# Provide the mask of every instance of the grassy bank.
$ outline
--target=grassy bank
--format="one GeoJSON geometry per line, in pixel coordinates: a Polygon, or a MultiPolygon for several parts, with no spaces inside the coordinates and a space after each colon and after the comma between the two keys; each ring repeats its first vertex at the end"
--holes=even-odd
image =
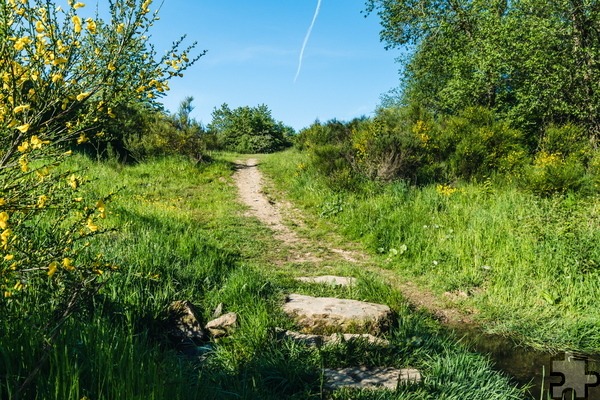
{"type": "MultiPolygon", "coordinates": [[[[93,258],[100,253],[118,271],[104,274],[105,284],[61,329],[46,361],[40,363],[46,333],[41,326],[48,311],[43,299],[37,298],[33,288],[28,288],[21,299],[12,303],[0,320],[0,399],[16,399],[18,387],[36,366],[42,368],[21,398],[56,399],[256,399],[309,398],[364,399],[519,399],[524,395],[505,378],[494,372],[486,358],[468,352],[453,339],[446,336],[428,316],[411,311],[399,293],[378,278],[354,268],[350,270],[360,282],[347,290],[300,284],[276,269],[269,251],[274,245],[271,232],[252,218],[244,217],[231,178],[233,164],[223,161],[197,166],[177,158],[158,160],[129,167],[93,163],[83,158],[75,158],[70,166],[92,179],[83,195],[96,199],[114,191],[102,228],[115,230],[99,236],[90,244],[88,257],[93,258]],[[387,303],[398,315],[398,321],[389,335],[392,345],[388,350],[341,343],[318,350],[274,338],[274,327],[295,328],[279,309],[285,295],[290,292],[343,297],[387,303]],[[164,328],[164,312],[171,301],[184,299],[197,304],[206,322],[219,302],[241,316],[240,328],[230,337],[196,348],[194,356],[184,355],[168,342],[164,328]],[[322,367],[357,365],[421,368],[425,378],[423,384],[401,388],[396,392],[338,392],[330,395],[322,392],[322,367]]],[[[284,158],[272,158],[270,166],[284,158]]]]}
{"type": "Polygon", "coordinates": [[[453,186],[410,187],[401,182],[386,184],[366,182],[352,191],[333,190],[325,178],[309,168],[306,154],[290,151],[264,157],[263,168],[279,187],[314,216],[314,226],[334,223],[347,238],[364,243],[373,254],[379,254],[381,265],[406,278],[432,290],[452,305],[467,311],[477,310],[475,316],[488,331],[519,337],[533,346],[556,349],[572,349],[595,352],[600,349],[599,311],[596,306],[600,283],[600,208],[596,197],[560,196],[544,198],[523,192],[505,183],[499,184],[489,180],[480,184],[459,183],[453,186]]]}

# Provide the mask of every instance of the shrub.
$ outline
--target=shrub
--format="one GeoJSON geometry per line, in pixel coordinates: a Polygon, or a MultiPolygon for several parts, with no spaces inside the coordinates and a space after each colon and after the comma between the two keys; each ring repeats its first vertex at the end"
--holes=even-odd
{"type": "Polygon", "coordinates": [[[22,317],[30,302],[45,304],[49,320],[38,336],[40,347],[48,348],[62,323],[77,307],[90,291],[96,290],[99,282],[111,268],[103,264],[101,259],[85,260],[79,256],[90,238],[99,232],[107,198],[84,199],[79,188],[84,181],[80,174],[62,171],[56,168],[69,154],[64,146],[86,143],[92,139],[91,134],[101,139],[104,133],[99,127],[116,116],[114,111],[118,105],[133,102],[151,104],[167,87],[168,78],[179,74],[193,62],[188,59],[185,51],[178,51],[178,43],[160,60],[154,60],[155,52],[146,43],[145,34],[158,17],[149,10],[151,0],[112,0],[109,11],[110,20],[82,16],[80,9],[84,4],[70,1],[65,11],[44,0],[17,1],[10,0],[0,3],[0,181],[0,313],[5,319],[22,317]]]}
{"type": "Polygon", "coordinates": [[[208,128],[209,132],[215,135],[220,146],[225,150],[243,153],[269,153],[281,150],[291,145],[290,137],[294,132],[292,128],[286,126],[281,122],[276,122],[271,115],[271,112],[265,104],[257,107],[241,107],[231,110],[227,104],[223,104],[220,109],[215,109],[212,114],[213,119],[208,128]]]}

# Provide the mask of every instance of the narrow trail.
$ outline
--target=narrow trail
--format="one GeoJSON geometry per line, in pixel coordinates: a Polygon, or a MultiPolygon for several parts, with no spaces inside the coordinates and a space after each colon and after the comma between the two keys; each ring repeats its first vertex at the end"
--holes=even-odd
{"type": "Polygon", "coordinates": [[[342,261],[355,265],[360,265],[363,269],[378,275],[397,289],[401,291],[405,298],[415,307],[425,309],[449,326],[472,324],[471,316],[456,309],[449,307],[432,293],[419,287],[413,283],[402,279],[397,273],[377,266],[367,254],[354,250],[335,248],[329,243],[317,242],[302,236],[289,226],[303,226],[304,222],[297,212],[292,213],[289,205],[269,199],[263,191],[264,179],[258,168],[259,161],[251,158],[244,161],[236,161],[236,171],[233,177],[238,190],[240,202],[249,207],[247,215],[254,217],[273,230],[275,240],[280,241],[282,246],[287,252],[288,256],[282,262],[295,262],[316,263],[326,261],[342,261]],[[291,222],[285,225],[286,220],[291,222]]]}

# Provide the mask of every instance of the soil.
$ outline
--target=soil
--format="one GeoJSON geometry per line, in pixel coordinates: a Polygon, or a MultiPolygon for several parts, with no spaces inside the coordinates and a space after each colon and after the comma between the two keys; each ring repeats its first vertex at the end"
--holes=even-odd
{"type": "Polygon", "coordinates": [[[423,308],[435,316],[442,322],[450,326],[469,324],[473,322],[472,313],[467,313],[450,306],[445,301],[429,291],[403,278],[398,273],[377,266],[368,254],[352,249],[337,248],[320,240],[318,244],[312,239],[302,236],[293,228],[306,226],[300,213],[287,202],[271,200],[263,191],[264,179],[258,168],[259,161],[255,159],[250,159],[243,161],[236,161],[237,170],[233,177],[239,192],[239,200],[248,207],[247,215],[258,219],[273,231],[275,240],[279,240],[286,251],[287,257],[278,263],[291,262],[298,262],[313,263],[325,261],[343,261],[354,264],[359,264],[364,268],[380,276],[402,292],[407,301],[417,308],[423,308]]]}

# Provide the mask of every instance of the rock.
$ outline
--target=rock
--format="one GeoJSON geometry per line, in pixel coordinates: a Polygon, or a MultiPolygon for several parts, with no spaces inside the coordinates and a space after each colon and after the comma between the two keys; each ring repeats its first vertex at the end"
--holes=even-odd
{"type": "Polygon", "coordinates": [[[213,313],[212,318],[215,319],[223,315],[223,303],[219,303],[217,307],[215,309],[213,313]]]}
{"type": "Polygon", "coordinates": [[[197,309],[190,301],[173,301],[170,305],[167,311],[167,332],[171,337],[180,341],[192,341],[195,343],[203,342],[206,338],[206,332],[203,330],[197,309]]]}
{"type": "Polygon", "coordinates": [[[290,294],[282,310],[295,320],[302,328],[300,332],[314,334],[326,334],[334,332],[349,333],[370,333],[375,335],[386,332],[389,328],[393,319],[392,311],[388,306],[384,305],[345,299],[312,297],[298,294],[290,294]]]}
{"type": "Polygon", "coordinates": [[[331,343],[352,342],[363,341],[369,344],[382,347],[386,347],[390,346],[390,342],[386,339],[380,338],[370,334],[349,334],[333,334],[327,337],[325,340],[326,343],[331,343]]]}
{"type": "Polygon", "coordinates": [[[310,347],[321,347],[325,341],[325,337],[321,335],[308,334],[304,334],[297,332],[276,328],[277,335],[279,339],[287,339],[300,344],[306,345],[310,347]]]}
{"type": "Polygon", "coordinates": [[[382,347],[387,347],[390,345],[389,341],[369,334],[333,334],[328,336],[311,334],[303,334],[301,333],[277,328],[276,330],[277,334],[280,339],[287,339],[297,343],[306,345],[310,347],[321,347],[328,344],[338,344],[343,342],[364,341],[369,344],[382,347]]]}
{"type": "Polygon", "coordinates": [[[296,278],[296,280],[307,283],[326,284],[337,286],[341,286],[345,287],[352,286],[356,284],[356,278],[350,277],[343,277],[339,276],[325,275],[327,276],[307,277],[300,277],[296,278]]]}
{"type": "Polygon", "coordinates": [[[422,380],[420,371],[413,369],[376,368],[370,369],[364,367],[351,367],[340,369],[324,369],[325,381],[325,388],[329,390],[334,390],[344,388],[369,389],[386,389],[395,390],[400,385],[418,383],[422,380]]]}
{"type": "Polygon", "coordinates": [[[205,328],[207,329],[214,338],[222,337],[230,334],[239,326],[238,321],[238,315],[233,312],[229,312],[207,323],[205,328]]]}

